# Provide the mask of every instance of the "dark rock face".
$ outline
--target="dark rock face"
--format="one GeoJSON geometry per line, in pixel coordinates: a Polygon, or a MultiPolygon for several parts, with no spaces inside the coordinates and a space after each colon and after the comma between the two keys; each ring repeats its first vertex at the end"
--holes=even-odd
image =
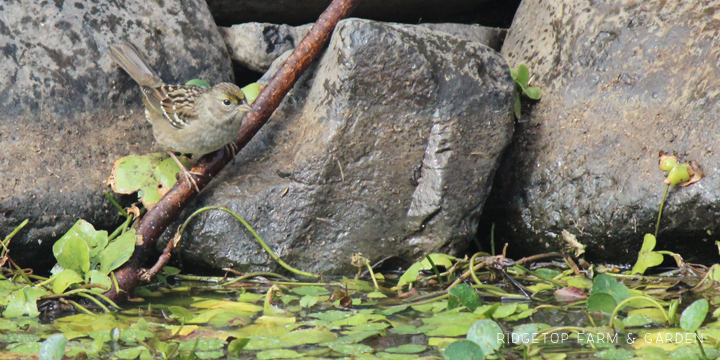
{"type": "MultiPolygon", "coordinates": [[[[296,27],[266,23],[245,23],[226,28],[221,26],[219,30],[226,43],[232,59],[244,66],[256,72],[266,72],[277,58],[286,52],[294,49],[297,45],[311,29],[312,23],[296,27]]],[[[441,24],[425,24],[417,25],[437,31],[441,31],[455,36],[460,39],[485,45],[499,52],[507,31],[506,29],[492,28],[474,25],[443,23],[441,24]]]]}
{"type": "MultiPolygon", "coordinates": [[[[267,125],[239,155],[236,164],[221,174],[185,213],[207,205],[225,204],[244,217],[285,261],[302,270],[329,273],[350,272],[350,254],[359,252],[374,261],[396,254],[412,258],[434,251],[456,253],[464,249],[472,238],[500,155],[512,136],[513,121],[512,108],[514,86],[505,62],[497,53],[487,47],[422,27],[351,19],[340,23],[322,60],[301,79],[267,125]]],[[[234,218],[220,211],[203,214],[188,227],[181,247],[183,262],[221,268],[230,266],[240,270],[278,268],[234,218]]]]}
{"type": "Polygon", "coordinates": [[[0,79],[4,79],[0,85],[0,238],[4,236],[25,219],[31,219],[25,229],[12,240],[11,257],[23,265],[40,267],[42,263],[55,263],[49,251],[54,241],[80,217],[100,228],[111,228],[119,220],[102,193],[114,159],[134,153],[146,153],[151,150],[152,132],[143,114],[140,91],[136,84],[106,56],[108,46],[123,40],[136,44],[166,81],[172,83],[200,77],[212,82],[232,80],[231,64],[223,43],[204,1],[118,2],[74,1],[43,2],[4,0],[0,6],[0,79]]]}
{"type": "MultiPolygon", "coordinates": [[[[365,0],[360,3],[353,13],[354,17],[365,18],[374,20],[415,24],[423,22],[442,22],[479,23],[487,26],[508,27],[521,0],[452,0],[440,2],[433,0],[365,0]]],[[[300,25],[315,21],[331,2],[331,0],[305,0],[301,1],[287,0],[266,0],[260,1],[238,0],[207,0],[208,6],[218,25],[226,26],[250,22],[263,22],[294,25],[300,25]]]]}
{"type": "Polygon", "coordinates": [[[497,222],[496,237],[512,242],[511,249],[543,252],[559,246],[561,230],[566,229],[588,245],[587,254],[595,259],[616,262],[634,261],[645,233],[653,233],[659,205],[664,189],[664,173],[658,170],[658,153],[662,150],[680,155],[681,160],[695,160],[704,168],[706,177],[698,183],[685,188],[671,189],[664,213],[657,248],[676,251],[693,260],[706,261],[717,256],[713,240],[717,240],[720,189],[716,168],[720,158],[715,149],[720,128],[718,119],[720,79],[717,68],[717,21],[714,16],[720,1],[666,3],[662,2],[596,3],[557,0],[551,1],[525,0],[519,9],[502,51],[513,68],[524,62],[535,76],[534,85],[543,88],[544,98],[528,109],[527,122],[518,124],[516,135],[495,179],[495,186],[486,206],[487,222],[497,222]]]}

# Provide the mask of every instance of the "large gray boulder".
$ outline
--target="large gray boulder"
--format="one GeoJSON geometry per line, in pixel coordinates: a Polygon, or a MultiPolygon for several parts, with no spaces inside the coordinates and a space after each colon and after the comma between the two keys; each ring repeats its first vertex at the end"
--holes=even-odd
{"type": "MultiPolygon", "coordinates": [[[[501,154],[513,132],[512,108],[514,85],[504,60],[491,48],[423,27],[351,19],[340,22],[321,61],[302,77],[270,121],[238,157],[236,164],[225,171],[199,196],[185,214],[207,205],[227,205],[246,219],[285,261],[305,271],[348,274],[351,254],[359,252],[374,261],[398,254],[413,259],[436,250],[456,254],[466,248],[475,234],[477,222],[501,154]]],[[[208,212],[191,222],[180,246],[183,263],[241,270],[279,269],[237,221],[224,212],[208,212]]]]}
{"type": "Polygon", "coordinates": [[[107,56],[108,46],[127,39],[141,48],[151,64],[167,82],[182,82],[194,78],[202,78],[212,82],[232,80],[231,64],[225,47],[204,1],[167,0],[159,2],[99,2],[90,0],[43,2],[10,0],[0,2],[0,54],[0,130],[0,240],[24,219],[31,219],[25,229],[12,240],[10,256],[24,266],[53,265],[50,247],[78,218],[86,219],[99,228],[111,228],[118,222],[117,212],[111,209],[102,193],[113,162],[119,157],[150,152],[153,140],[150,126],[144,118],[139,88],[128,75],[117,68],[107,56]]]}
{"type": "Polygon", "coordinates": [[[718,213],[720,202],[720,180],[716,169],[720,159],[716,146],[720,132],[719,78],[715,42],[719,1],[693,2],[637,2],[633,3],[599,2],[592,4],[570,0],[525,0],[520,7],[502,51],[513,68],[525,62],[534,76],[534,85],[543,89],[544,97],[523,116],[528,122],[519,124],[513,143],[502,163],[486,212],[497,225],[495,237],[511,242],[511,249],[542,253],[561,246],[561,231],[568,230],[589,246],[587,254],[598,261],[631,262],[635,260],[645,233],[653,233],[664,188],[664,173],[658,169],[658,152],[663,151],[680,155],[682,161],[696,160],[705,171],[706,177],[695,185],[670,190],[663,216],[657,249],[675,250],[690,260],[707,261],[717,258],[718,213]]]}
{"type": "MultiPolygon", "coordinates": [[[[294,26],[266,23],[251,22],[225,27],[218,28],[227,46],[232,59],[242,65],[256,72],[266,72],[275,60],[286,52],[292,50],[304,37],[310,31],[312,24],[294,26]]],[[[445,23],[432,24],[432,23],[417,25],[450,34],[460,39],[485,45],[499,52],[507,31],[506,29],[494,28],[476,25],[445,23]]]]}

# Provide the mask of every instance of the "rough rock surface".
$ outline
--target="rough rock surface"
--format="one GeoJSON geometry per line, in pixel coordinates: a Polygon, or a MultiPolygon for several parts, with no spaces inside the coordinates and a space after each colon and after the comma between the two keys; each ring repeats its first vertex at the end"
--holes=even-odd
{"type": "Polygon", "coordinates": [[[251,23],[238,24],[228,28],[219,27],[220,32],[228,48],[232,59],[257,72],[264,72],[268,70],[273,61],[287,51],[294,49],[311,28],[313,24],[308,24],[297,27],[293,26],[264,23],[251,23]]]}
{"type": "Polygon", "coordinates": [[[150,126],[144,118],[139,88],[128,75],[117,68],[106,55],[109,45],[125,40],[131,41],[141,48],[151,63],[167,82],[182,82],[194,78],[203,78],[213,82],[232,79],[229,56],[204,1],[121,2],[73,1],[44,2],[4,0],[0,3],[0,67],[0,125],[0,239],[26,218],[31,222],[12,240],[11,257],[23,265],[41,267],[41,263],[54,263],[50,249],[54,241],[80,217],[100,228],[109,228],[118,221],[116,213],[110,209],[102,193],[113,161],[125,155],[150,152],[153,141],[150,126]]]}
{"type": "MultiPolygon", "coordinates": [[[[329,273],[348,273],[350,254],[360,252],[375,261],[395,254],[412,258],[435,251],[456,253],[466,248],[475,233],[478,218],[500,156],[511,137],[513,125],[512,104],[514,87],[504,60],[496,52],[484,46],[422,27],[350,19],[340,22],[321,61],[302,78],[266,126],[238,156],[236,164],[224,172],[202,193],[186,213],[207,205],[225,204],[244,217],[285,261],[302,270],[329,273]]],[[[235,219],[223,212],[211,212],[200,216],[186,230],[181,253],[184,263],[252,270],[279,268],[235,219]]]]}
{"type": "Polygon", "coordinates": [[[720,181],[717,170],[720,154],[717,149],[720,131],[720,78],[716,62],[720,54],[717,44],[720,1],[688,2],[597,2],[592,4],[570,0],[525,0],[519,9],[502,51],[513,68],[525,62],[534,76],[534,85],[544,89],[544,99],[529,108],[528,122],[519,124],[513,142],[498,172],[493,192],[486,205],[487,223],[497,223],[495,237],[512,243],[510,249],[543,252],[558,246],[562,229],[568,230],[589,246],[587,255],[597,260],[634,262],[645,233],[653,233],[658,209],[664,189],[664,173],[657,168],[658,152],[678,153],[682,160],[697,160],[707,176],[693,186],[671,189],[663,215],[657,249],[677,251],[688,259],[700,261],[716,260],[719,223],[720,181]]]}
{"type": "MultiPolygon", "coordinates": [[[[294,49],[311,28],[313,24],[308,24],[295,27],[291,26],[266,23],[244,23],[227,28],[223,27],[218,28],[224,39],[233,60],[250,69],[259,72],[266,72],[277,58],[287,51],[294,49]]],[[[427,27],[433,30],[445,32],[467,41],[476,42],[487,46],[499,52],[508,30],[474,25],[443,23],[437,24],[422,24],[417,26],[427,27]]]]}
{"type": "MultiPolygon", "coordinates": [[[[375,20],[416,24],[422,22],[439,22],[478,23],[489,26],[508,27],[521,0],[452,0],[440,2],[433,0],[363,0],[353,12],[353,16],[375,20]]],[[[261,1],[241,0],[207,0],[208,6],[217,23],[223,26],[252,22],[265,22],[281,24],[298,25],[316,21],[319,16],[331,2],[331,0],[265,0],[261,1]]]]}

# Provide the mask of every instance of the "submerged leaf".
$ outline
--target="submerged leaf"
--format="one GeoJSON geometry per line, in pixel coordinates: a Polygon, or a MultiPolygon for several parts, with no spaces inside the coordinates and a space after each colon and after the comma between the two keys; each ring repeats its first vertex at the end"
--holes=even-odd
{"type": "Polygon", "coordinates": [[[42,344],[38,356],[40,360],[59,360],[63,357],[68,339],[62,334],[57,334],[49,336],[42,344]]]}

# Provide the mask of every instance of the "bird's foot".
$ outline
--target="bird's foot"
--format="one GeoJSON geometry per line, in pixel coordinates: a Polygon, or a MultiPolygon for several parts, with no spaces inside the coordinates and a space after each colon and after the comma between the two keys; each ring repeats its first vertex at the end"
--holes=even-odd
{"type": "Polygon", "coordinates": [[[180,168],[183,174],[192,185],[195,189],[198,194],[200,191],[198,186],[193,176],[194,175],[199,176],[204,174],[201,174],[203,173],[190,171],[187,169],[185,167],[175,155],[173,152],[169,151],[168,153],[173,159],[180,168]]]}
{"type": "Polygon", "coordinates": [[[237,146],[233,143],[232,142],[226,145],[225,144],[225,149],[228,153],[232,154],[232,163],[234,166],[235,162],[235,158],[238,152],[238,150],[237,146]]]}

